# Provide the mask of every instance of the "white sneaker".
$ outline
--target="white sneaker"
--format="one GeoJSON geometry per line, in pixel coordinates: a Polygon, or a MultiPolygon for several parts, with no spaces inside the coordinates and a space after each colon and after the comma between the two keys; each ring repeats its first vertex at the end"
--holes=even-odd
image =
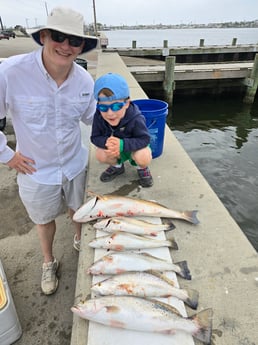
{"type": "Polygon", "coordinates": [[[42,270],[41,288],[44,294],[47,295],[53,294],[57,289],[58,285],[58,279],[56,275],[59,265],[59,263],[55,258],[53,262],[43,263],[42,270]]]}
{"type": "Polygon", "coordinates": [[[81,240],[77,240],[77,236],[75,233],[74,237],[73,244],[74,249],[78,251],[80,251],[81,240]]]}

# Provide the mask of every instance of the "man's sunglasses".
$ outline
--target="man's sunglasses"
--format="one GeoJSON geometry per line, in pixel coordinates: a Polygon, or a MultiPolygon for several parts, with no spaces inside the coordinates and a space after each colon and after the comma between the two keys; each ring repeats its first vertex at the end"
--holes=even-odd
{"type": "Polygon", "coordinates": [[[68,35],[64,33],[57,31],[49,29],[50,35],[51,35],[51,39],[55,42],[62,43],[67,39],[68,39],[69,45],[73,47],[80,47],[84,40],[84,38],[72,35],[68,35]]]}
{"type": "Polygon", "coordinates": [[[127,102],[116,102],[108,105],[106,104],[97,104],[97,109],[101,111],[102,112],[106,112],[110,109],[115,112],[121,110],[126,103],[127,102]]]}

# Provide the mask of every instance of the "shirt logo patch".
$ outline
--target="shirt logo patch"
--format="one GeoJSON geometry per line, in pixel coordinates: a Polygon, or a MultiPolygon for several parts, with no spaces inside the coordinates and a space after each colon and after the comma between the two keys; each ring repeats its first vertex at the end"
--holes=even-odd
{"type": "Polygon", "coordinates": [[[89,92],[82,92],[81,95],[81,97],[84,97],[89,96],[89,92]]]}

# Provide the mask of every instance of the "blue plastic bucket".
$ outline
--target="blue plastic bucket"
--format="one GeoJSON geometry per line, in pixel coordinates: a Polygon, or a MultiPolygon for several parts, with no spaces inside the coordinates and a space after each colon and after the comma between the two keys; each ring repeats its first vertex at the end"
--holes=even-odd
{"type": "Polygon", "coordinates": [[[150,144],[152,151],[152,157],[155,158],[160,156],[163,152],[164,136],[166,120],[166,116],[168,115],[168,104],[164,101],[153,99],[139,99],[132,102],[139,107],[141,113],[146,117],[146,122],[151,138],[150,144]]]}

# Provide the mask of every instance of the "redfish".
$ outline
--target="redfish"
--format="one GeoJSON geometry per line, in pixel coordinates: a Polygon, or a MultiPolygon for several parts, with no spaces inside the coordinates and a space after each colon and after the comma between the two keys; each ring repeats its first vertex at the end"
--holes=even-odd
{"type": "Polygon", "coordinates": [[[93,225],[94,228],[102,230],[106,232],[122,231],[139,235],[157,236],[158,232],[163,231],[170,230],[174,230],[175,226],[170,219],[166,220],[165,223],[160,224],[156,224],[143,220],[138,219],[131,217],[115,217],[111,218],[100,220],[93,225]]]}
{"type": "Polygon", "coordinates": [[[96,196],[89,200],[76,211],[73,217],[73,221],[82,223],[91,221],[96,219],[103,218],[126,216],[126,217],[139,216],[170,218],[181,219],[189,222],[193,224],[198,224],[199,222],[196,215],[197,211],[196,210],[190,211],[176,211],[168,208],[158,203],[141,199],[107,194],[109,195],[96,196]]]}
{"type": "Polygon", "coordinates": [[[159,272],[150,271],[148,272],[132,272],[115,275],[108,278],[95,284],[91,287],[91,291],[99,295],[133,296],[146,298],[155,297],[168,297],[172,296],[181,300],[193,309],[197,309],[199,295],[198,291],[191,289],[181,289],[176,287],[174,281],[168,278],[163,274],[159,272]]]}
{"type": "Polygon", "coordinates": [[[104,236],[97,237],[97,238],[89,242],[89,246],[93,248],[100,248],[118,251],[149,248],[169,247],[172,249],[178,249],[177,243],[174,238],[170,235],[170,239],[165,240],[161,240],[149,238],[143,236],[122,232],[114,232],[113,234],[104,236]]]}
{"type": "Polygon", "coordinates": [[[163,333],[164,334],[174,334],[179,331],[188,333],[205,344],[210,344],[212,328],[212,308],[206,309],[190,317],[183,317],[177,309],[168,304],[156,300],[146,299],[138,297],[128,296],[106,296],[87,300],[76,305],[71,308],[71,311],[82,318],[112,327],[128,329],[138,331],[163,333]]]}
{"type": "Polygon", "coordinates": [[[191,276],[186,261],[182,261],[177,263],[173,263],[159,258],[146,253],[120,252],[116,252],[111,254],[106,255],[92,264],[89,268],[87,272],[94,275],[107,274],[117,274],[125,272],[136,271],[147,271],[151,270],[166,271],[173,271],[185,279],[191,280],[191,276]]]}

